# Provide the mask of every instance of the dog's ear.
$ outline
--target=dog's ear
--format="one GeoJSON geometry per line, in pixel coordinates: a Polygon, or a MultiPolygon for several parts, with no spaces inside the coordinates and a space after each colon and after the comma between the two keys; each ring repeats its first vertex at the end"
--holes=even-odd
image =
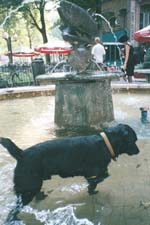
{"type": "Polygon", "coordinates": [[[118,127],[119,131],[125,139],[127,137],[129,136],[129,132],[128,125],[123,124],[119,124],[118,127]]]}
{"type": "Polygon", "coordinates": [[[129,133],[128,130],[124,130],[123,132],[123,136],[126,137],[128,137],[129,133]]]}
{"type": "Polygon", "coordinates": [[[129,125],[123,124],[119,124],[120,128],[120,130],[124,138],[129,138],[133,140],[134,141],[138,140],[137,139],[137,136],[135,132],[129,125]]]}

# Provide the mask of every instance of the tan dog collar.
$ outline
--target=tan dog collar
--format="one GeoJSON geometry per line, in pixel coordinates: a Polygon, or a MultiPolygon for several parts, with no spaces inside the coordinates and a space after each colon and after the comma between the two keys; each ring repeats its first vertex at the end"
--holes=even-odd
{"type": "Polygon", "coordinates": [[[112,158],[115,158],[115,154],[111,144],[107,136],[104,132],[101,132],[100,134],[103,138],[105,143],[109,150],[111,154],[112,158]]]}

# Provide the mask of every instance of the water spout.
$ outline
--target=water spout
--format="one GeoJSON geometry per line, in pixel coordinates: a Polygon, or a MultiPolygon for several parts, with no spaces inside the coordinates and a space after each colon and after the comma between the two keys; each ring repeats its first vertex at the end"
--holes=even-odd
{"type": "MultiPolygon", "coordinates": [[[[112,26],[111,26],[109,21],[101,14],[96,13],[95,16],[99,17],[104,20],[107,24],[114,38],[116,43],[118,42],[117,37],[114,32],[112,26]]],[[[123,63],[121,51],[118,45],[116,45],[119,52],[121,62],[121,66],[123,63]]]]}
{"type": "MultiPolygon", "coordinates": [[[[7,14],[9,15],[5,17],[3,22],[0,24],[0,28],[4,28],[3,27],[7,21],[9,19],[11,19],[9,18],[13,15],[11,14],[14,14],[26,4],[27,3],[23,1],[20,6],[19,6],[15,9],[14,10],[10,10],[9,14],[7,14]]],[[[30,1],[31,0],[29,0],[29,1],[30,1]]]]}

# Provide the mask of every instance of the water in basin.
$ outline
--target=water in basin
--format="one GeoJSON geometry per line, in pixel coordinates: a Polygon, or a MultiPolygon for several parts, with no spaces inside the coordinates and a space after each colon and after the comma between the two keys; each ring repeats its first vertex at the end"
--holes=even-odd
{"type": "MultiPolygon", "coordinates": [[[[100,194],[92,197],[87,194],[87,185],[84,179],[82,177],[62,179],[56,176],[50,181],[45,181],[41,191],[47,192],[48,197],[42,201],[37,201],[35,200],[20,213],[20,217],[23,222],[18,222],[14,224],[39,225],[37,224],[54,225],[60,224],[69,225],[90,225],[94,224],[98,225],[107,223],[101,223],[110,214],[112,209],[108,207],[104,207],[104,202],[110,201],[110,194],[106,193],[106,189],[110,187],[109,182],[111,182],[109,179],[98,186],[100,187],[100,194]]],[[[56,138],[56,128],[54,124],[54,96],[48,96],[46,97],[39,97],[24,99],[7,100],[1,101],[0,108],[0,136],[9,137],[19,146],[23,149],[44,140],[56,138]]],[[[141,145],[149,139],[150,135],[150,123],[142,124],[140,120],[140,112],[139,108],[143,106],[148,106],[149,102],[149,96],[144,94],[118,93],[120,94],[113,94],[114,109],[115,119],[117,123],[126,123],[132,126],[137,133],[138,137],[141,141],[144,140],[141,145]]],[[[0,223],[2,225],[8,213],[15,203],[15,196],[13,192],[13,170],[16,163],[14,159],[8,154],[7,150],[0,146],[1,157],[0,158],[0,223]]],[[[123,169],[127,168],[127,164],[128,158],[121,158],[124,162],[119,174],[112,175],[113,179],[116,179],[115,176],[121,176],[123,169]]],[[[111,165],[110,170],[116,168],[120,168],[120,160],[115,166],[111,165]]],[[[118,194],[117,199],[123,202],[121,195],[118,194]]],[[[117,210],[122,209],[123,206],[118,206],[117,202],[117,210]]],[[[120,225],[119,220],[114,224],[116,225],[120,225]]],[[[116,220],[112,217],[111,217],[112,223],[116,220]]],[[[113,207],[113,202],[109,203],[113,207]]],[[[113,224],[109,223],[109,225],[115,225],[113,224]]]]}

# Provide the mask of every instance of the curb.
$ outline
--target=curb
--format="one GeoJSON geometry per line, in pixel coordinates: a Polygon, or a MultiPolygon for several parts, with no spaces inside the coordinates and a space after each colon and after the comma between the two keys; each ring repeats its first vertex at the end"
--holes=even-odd
{"type": "Polygon", "coordinates": [[[142,92],[146,93],[150,93],[150,84],[148,83],[142,83],[136,82],[138,83],[112,83],[111,85],[113,93],[118,92],[116,93],[121,92],[129,92],[138,93],[142,92]]]}
{"type": "Polygon", "coordinates": [[[48,86],[38,86],[22,87],[10,88],[6,88],[0,89],[0,100],[12,99],[17,98],[22,98],[33,97],[44,96],[48,96],[55,95],[55,85],[50,85],[48,86]]]}
{"type": "MultiPolygon", "coordinates": [[[[55,95],[55,85],[46,85],[42,86],[34,86],[24,87],[8,88],[4,88],[0,89],[0,100],[2,100],[18,98],[34,97],[41,96],[50,96],[55,95]]],[[[142,92],[146,93],[150,93],[150,84],[148,83],[138,83],[140,82],[130,84],[128,83],[111,82],[112,91],[113,93],[124,92],[129,92],[138,93],[142,92]]]]}

